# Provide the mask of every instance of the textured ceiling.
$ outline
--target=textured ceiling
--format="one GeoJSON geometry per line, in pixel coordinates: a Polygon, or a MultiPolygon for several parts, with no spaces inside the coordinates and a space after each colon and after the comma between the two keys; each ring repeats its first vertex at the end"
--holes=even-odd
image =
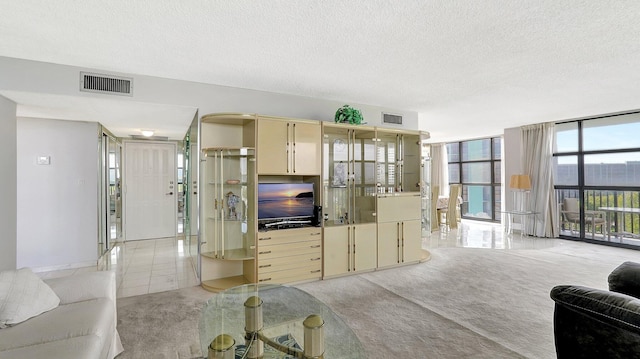
{"type": "Polygon", "coordinates": [[[499,134],[508,127],[640,108],[640,2],[619,0],[579,1],[514,0],[494,1],[361,0],[271,1],[168,1],[164,0],[70,1],[0,0],[0,55],[77,66],[292,94],[417,111],[420,117],[422,129],[430,131],[434,140],[449,140],[499,134]]]}

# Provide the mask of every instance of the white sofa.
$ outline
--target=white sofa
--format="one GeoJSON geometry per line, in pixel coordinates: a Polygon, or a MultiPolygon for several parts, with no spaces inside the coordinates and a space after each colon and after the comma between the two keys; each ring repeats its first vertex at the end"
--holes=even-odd
{"type": "Polygon", "coordinates": [[[116,306],[116,285],[115,272],[89,272],[66,277],[52,279],[44,281],[60,299],[59,305],[55,308],[17,324],[0,329],[0,359],[24,358],[49,358],[80,359],[99,358],[112,359],[123,350],[116,328],[117,323],[116,306]]]}

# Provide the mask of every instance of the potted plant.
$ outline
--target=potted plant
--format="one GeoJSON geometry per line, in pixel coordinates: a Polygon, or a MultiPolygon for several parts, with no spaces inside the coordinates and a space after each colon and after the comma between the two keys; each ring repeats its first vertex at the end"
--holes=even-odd
{"type": "Polygon", "coordinates": [[[348,105],[345,105],[337,110],[335,114],[335,122],[338,123],[360,124],[364,121],[360,110],[353,108],[348,105]]]}

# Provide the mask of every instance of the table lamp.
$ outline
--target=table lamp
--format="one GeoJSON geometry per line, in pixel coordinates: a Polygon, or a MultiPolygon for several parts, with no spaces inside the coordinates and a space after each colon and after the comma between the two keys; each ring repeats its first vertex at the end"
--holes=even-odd
{"type": "Polygon", "coordinates": [[[531,188],[531,181],[529,175],[523,174],[517,174],[511,176],[510,187],[513,191],[513,209],[520,211],[525,211],[525,194],[528,193],[531,188]]]}

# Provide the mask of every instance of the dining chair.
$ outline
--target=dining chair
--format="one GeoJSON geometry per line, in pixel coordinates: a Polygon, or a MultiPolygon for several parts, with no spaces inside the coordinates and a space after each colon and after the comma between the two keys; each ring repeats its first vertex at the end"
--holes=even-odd
{"type": "Polygon", "coordinates": [[[435,185],[437,186],[432,186],[431,201],[431,230],[434,231],[439,229],[440,223],[441,221],[439,212],[437,208],[437,204],[439,196],[439,186],[435,185]]]}
{"type": "Polygon", "coordinates": [[[438,209],[438,214],[441,224],[443,224],[450,229],[454,229],[458,228],[458,221],[460,217],[459,210],[458,197],[460,196],[461,188],[461,184],[451,184],[450,187],[448,203],[448,206],[445,208],[438,209]],[[444,223],[441,221],[444,216],[444,223]]]}

